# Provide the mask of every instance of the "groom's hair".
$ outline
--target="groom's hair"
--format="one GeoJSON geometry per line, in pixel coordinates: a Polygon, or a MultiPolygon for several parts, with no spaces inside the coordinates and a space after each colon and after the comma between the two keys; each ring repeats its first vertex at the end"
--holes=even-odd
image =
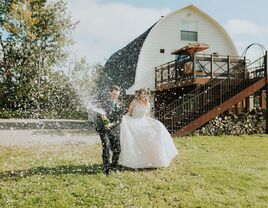
{"type": "Polygon", "coordinates": [[[121,91],[120,87],[116,85],[112,85],[110,88],[111,92],[114,90],[119,91],[121,91]]]}

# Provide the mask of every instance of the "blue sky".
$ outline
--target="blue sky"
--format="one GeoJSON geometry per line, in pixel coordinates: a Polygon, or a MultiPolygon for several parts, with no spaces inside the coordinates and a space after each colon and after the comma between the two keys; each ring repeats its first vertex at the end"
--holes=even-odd
{"type": "MultiPolygon", "coordinates": [[[[240,55],[250,43],[256,42],[263,45],[268,49],[268,16],[267,12],[268,4],[268,0],[257,0],[253,1],[237,0],[195,0],[191,1],[183,0],[68,0],[68,6],[74,21],[80,20],[79,24],[73,33],[73,38],[76,42],[70,49],[73,60],[82,57],[86,57],[88,62],[92,64],[99,62],[103,65],[113,52],[117,51],[142,33],[153,24],[162,16],[188,5],[193,4],[205,12],[221,24],[229,34],[234,42],[240,55]]],[[[258,48],[252,49],[257,50],[258,48]]]]}

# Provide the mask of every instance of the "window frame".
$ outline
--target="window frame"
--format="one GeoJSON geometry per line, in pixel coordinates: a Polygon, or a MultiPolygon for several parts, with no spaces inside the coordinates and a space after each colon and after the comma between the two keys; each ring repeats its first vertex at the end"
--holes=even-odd
{"type": "Polygon", "coordinates": [[[180,37],[181,41],[187,41],[198,42],[198,33],[197,31],[181,30],[180,31],[180,37]],[[193,34],[195,38],[193,40],[191,37],[193,34]],[[186,34],[187,35],[186,37],[184,40],[183,36],[184,38],[186,34]],[[187,33],[184,35],[183,34],[183,33],[187,33]]]}

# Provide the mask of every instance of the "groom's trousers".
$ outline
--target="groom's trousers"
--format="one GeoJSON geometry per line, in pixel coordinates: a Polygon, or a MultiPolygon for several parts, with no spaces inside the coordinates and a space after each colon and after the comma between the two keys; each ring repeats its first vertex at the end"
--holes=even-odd
{"type": "Polygon", "coordinates": [[[120,138],[119,134],[112,134],[111,132],[107,131],[105,132],[101,132],[100,135],[103,150],[102,151],[103,167],[105,172],[109,171],[110,167],[110,160],[109,162],[110,156],[110,148],[113,154],[112,159],[112,163],[111,165],[115,167],[116,166],[118,165],[118,162],[121,149],[120,144],[120,138]]]}

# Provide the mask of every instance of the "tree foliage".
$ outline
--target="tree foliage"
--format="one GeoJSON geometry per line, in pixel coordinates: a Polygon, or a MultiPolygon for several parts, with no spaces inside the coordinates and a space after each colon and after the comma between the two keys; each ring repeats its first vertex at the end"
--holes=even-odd
{"type": "Polygon", "coordinates": [[[98,84],[103,70],[103,66],[102,65],[98,63],[99,64],[90,65],[87,63],[85,58],[83,58],[76,62],[71,74],[71,81],[73,86],[87,110],[91,110],[89,109],[98,105],[97,95],[99,94],[99,89],[100,91],[98,84]]]}
{"type": "Polygon", "coordinates": [[[64,74],[53,71],[53,68],[64,61],[69,56],[64,48],[72,43],[70,36],[72,30],[74,29],[75,25],[71,20],[71,16],[67,13],[66,3],[62,0],[55,0],[51,1],[45,0],[0,0],[0,11],[4,11],[0,15],[0,97],[1,99],[0,106],[7,109],[27,111],[31,110],[46,111],[50,108],[60,112],[62,111],[60,103],[65,103],[64,107],[76,109],[79,104],[76,100],[73,89],[70,88],[70,81],[64,74]],[[67,94],[68,88],[69,97],[67,94]]]}

